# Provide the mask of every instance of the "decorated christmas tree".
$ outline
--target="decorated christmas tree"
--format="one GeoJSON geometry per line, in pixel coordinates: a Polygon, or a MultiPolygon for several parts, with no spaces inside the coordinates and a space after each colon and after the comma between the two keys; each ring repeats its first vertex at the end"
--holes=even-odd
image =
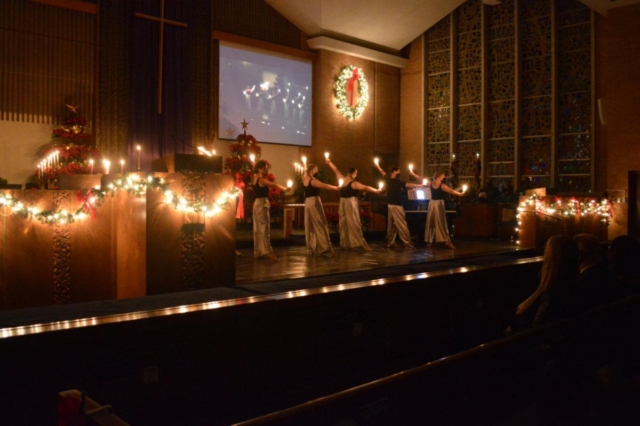
{"type": "MultiPolygon", "coordinates": [[[[261,148],[254,136],[247,134],[247,130],[248,122],[242,121],[243,133],[238,135],[235,142],[231,143],[229,147],[231,156],[224,159],[224,167],[225,173],[233,176],[235,180],[235,186],[239,189],[238,204],[236,218],[241,219],[252,216],[252,211],[253,203],[255,198],[251,184],[251,180],[253,176],[253,165],[261,158],[261,148]]],[[[282,210],[281,191],[270,187],[268,196],[271,206],[271,215],[279,214],[282,210]]],[[[268,173],[266,177],[270,180],[275,181],[273,174],[268,173]]],[[[267,164],[270,167],[269,161],[264,160],[267,164]]]]}
{"type": "Polygon", "coordinates": [[[92,135],[85,132],[86,119],[79,115],[77,106],[66,105],[69,110],[60,120],[60,126],[53,130],[51,141],[39,149],[38,155],[44,158],[38,166],[34,176],[40,187],[55,185],[60,174],[93,174],[94,164],[100,165],[101,155],[94,145],[92,135]]]}

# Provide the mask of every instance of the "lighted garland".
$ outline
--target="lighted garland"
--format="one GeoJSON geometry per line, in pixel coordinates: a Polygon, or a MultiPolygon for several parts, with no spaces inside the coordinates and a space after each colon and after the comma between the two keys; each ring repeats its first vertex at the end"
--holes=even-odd
{"type": "MultiPolygon", "coordinates": [[[[573,197],[564,201],[560,198],[547,200],[534,193],[527,200],[520,203],[517,216],[518,224],[521,226],[520,215],[524,213],[534,213],[559,219],[574,217],[579,214],[584,215],[596,215],[600,217],[600,221],[608,225],[612,216],[612,204],[607,198],[600,201],[592,199],[587,202],[578,200],[573,197]],[[533,209],[528,209],[527,206],[533,206],[533,209]]],[[[520,232],[519,226],[514,231],[520,232]]]]}
{"type": "Polygon", "coordinates": [[[363,113],[369,101],[368,84],[362,69],[350,65],[342,68],[341,72],[338,76],[334,88],[335,95],[338,100],[337,106],[338,110],[350,120],[357,118],[363,113]],[[352,106],[347,97],[348,87],[357,81],[359,98],[355,106],[352,106]]]}
{"type": "Polygon", "coordinates": [[[137,174],[133,173],[117,179],[110,183],[105,191],[96,189],[82,190],[75,192],[80,205],[76,211],[70,213],[67,209],[53,210],[40,210],[34,206],[27,206],[8,193],[0,193],[0,206],[11,209],[11,213],[46,224],[54,224],[63,225],[83,220],[90,216],[95,219],[95,207],[100,205],[106,194],[114,195],[116,191],[124,191],[137,197],[145,194],[148,189],[164,191],[164,203],[173,205],[177,210],[182,212],[203,214],[207,217],[211,217],[228,208],[232,199],[237,196],[238,190],[234,187],[224,193],[211,205],[207,205],[200,200],[188,201],[167,188],[166,182],[161,178],[155,178],[150,175],[143,179],[137,174]]]}

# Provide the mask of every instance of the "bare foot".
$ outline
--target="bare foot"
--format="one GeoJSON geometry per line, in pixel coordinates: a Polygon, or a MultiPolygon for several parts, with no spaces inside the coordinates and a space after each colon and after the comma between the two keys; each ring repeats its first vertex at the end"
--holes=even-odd
{"type": "Polygon", "coordinates": [[[237,250],[235,250],[235,253],[237,257],[242,256],[241,252],[237,250]]]}
{"type": "Polygon", "coordinates": [[[270,252],[262,256],[259,257],[262,259],[268,259],[276,261],[278,261],[278,259],[274,253],[275,252],[270,252]]]}
{"type": "Polygon", "coordinates": [[[328,250],[324,252],[323,251],[322,255],[329,258],[334,258],[335,256],[335,252],[334,254],[333,250],[328,250]]]}
{"type": "Polygon", "coordinates": [[[362,246],[365,251],[370,251],[373,249],[367,244],[366,244],[362,246]]]}
{"type": "Polygon", "coordinates": [[[445,241],[445,245],[451,249],[455,249],[455,246],[449,241],[447,241],[446,243],[445,241]]]}
{"type": "Polygon", "coordinates": [[[314,251],[310,249],[308,249],[307,252],[307,256],[312,256],[314,255],[314,251]]]}

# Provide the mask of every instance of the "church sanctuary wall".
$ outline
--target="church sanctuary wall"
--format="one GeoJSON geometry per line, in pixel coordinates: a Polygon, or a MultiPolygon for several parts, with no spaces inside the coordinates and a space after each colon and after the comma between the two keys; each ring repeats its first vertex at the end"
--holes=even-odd
{"type": "MultiPolygon", "coordinates": [[[[596,173],[606,182],[606,189],[624,190],[628,197],[628,170],[640,170],[640,156],[637,151],[640,144],[640,122],[638,113],[640,109],[640,57],[636,52],[640,52],[640,4],[610,9],[607,16],[597,16],[596,25],[596,96],[599,100],[599,116],[596,122],[596,136],[600,143],[597,149],[596,173]]],[[[616,235],[627,233],[627,208],[614,211],[612,227],[617,229],[616,235]]]]}
{"type": "Polygon", "coordinates": [[[424,122],[424,76],[423,72],[424,54],[424,37],[420,36],[407,47],[409,64],[401,72],[400,130],[400,153],[399,164],[402,168],[410,163],[414,164],[417,173],[424,173],[424,122]]]}

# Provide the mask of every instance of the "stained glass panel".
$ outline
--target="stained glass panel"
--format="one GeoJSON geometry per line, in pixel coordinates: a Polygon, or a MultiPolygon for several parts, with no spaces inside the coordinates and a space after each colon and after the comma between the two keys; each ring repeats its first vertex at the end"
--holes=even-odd
{"type": "Polygon", "coordinates": [[[439,51],[441,52],[430,53],[428,56],[428,73],[431,74],[449,71],[450,65],[450,51],[439,51]]]}
{"type": "Polygon", "coordinates": [[[503,102],[493,102],[488,105],[488,123],[487,136],[492,139],[496,138],[511,137],[515,136],[515,101],[505,101],[503,102]]]}
{"type": "Polygon", "coordinates": [[[551,78],[551,56],[536,58],[524,60],[522,62],[522,96],[543,95],[550,94],[552,89],[551,78]]]}
{"type": "Polygon", "coordinates": [[[490,176],[497,176],[514,175],[515,171],[515,167],[513,162],[501,162],[497,163],[491,163],[487,164],[487,174],[490,176]]]}
{"type": "Polygon", "coordinates": [[[549,17],[544,17],[540,18],[523,20],[522,43],[521,42],[523,58],[527,58],[551,54],[551,21],[549,17]]]}
{"type": "Polygon", "coordinates": [[[581,50],[568,53],[560,54],[558,59],[560,72],[558,77],[560,90],[561,93],[579,91],[587,91],[591,89],[591,54],[589,50],[581,50]]]}
{"type": "Polygon", "coordinates": [[[504,63],[506,64],[491,65],[488,78],[489,90],[489,100],[492,101],[513,99],[515,95],[514,87],[515,87],[515,63],[504,63]]]}
{"type": "Polygon", "coordinates": [[[514,139],[504,139],[500,140],[488,140],[486,154],[487,162],[514,161],[515,159],[515,143],[514,139]]]}
{"type": "Polygon", "coordinates": [[[459,86],[459,100],[460,104],[480,103],[481,99],[481,68],[469,68],[458,72],[459,86]]]}
{"type": "Polygon", "coordinates": [[[558,15],[558,25],[561,27],[590,21],[590,11],[586,6],[582,9],[568,12],[560,13],[558,15]]]}
{"type": "Polygon", "coordinates": [[[457,154],[458,166],[458,174],[462,176],[474,176],[474,162],[476,158],[476,153],[480,152],[480,141],[475,141],[473,142],[462,142],[458,143],[458,150],[457,154]]]}
{"type": "Polygon", "coordinates": [[[580,11],[589,10],[585,4],[578,0],[564,0],[560,1],[556,1],[556,5],[558,14],[563,14],[567,12],[574,11],[578,12],[580,11]]]}
{"type": "Polygon", "coordinates": [[[589,49],[591,43],[590,24],[588,23],[575,25],[558,29],[557,39],[558,41],[558,51],[563,52],[580,49],[589,49]]]}
{"type": "Polygon", "coordinates": [[[428,100],[430,108],[446,106],[450,104],[450,77],[449,72],[428,77],[428,100]]]}
{"type": "Polygon", "coordinates": [[[563,94],[559,96],[559,133],[572,133],[587,132],[591,131],[591,95],[589,91],[582,93],[563,94]]]}
{"type": "Polygon", "coordinates": [[[502,0],[499,5],[494,6],[487,8],[488,14],[488,22],[490,28],[494,28],[500,26],[513,25],[514,21],[514,4],[513,0],[502,0]]]}
{"type": "Polygon", "coordinates": [[[551,154],[551,139],[547,137],[548,138],[528,138],[522,140],[521,149],[521,161],[522,169],[521,171],[523,175],[545,175],[550,174],[551,154]]]}
{"type": "MultiPolygon", "coordinates": [[[[551,11],[550,4],[550,0],[528,0],[522,1],[519,4],[522,10],[521,12],[523,17],[534,17],[545,16],[550,15],[551,11]]],[[[559,2],[566,1],[567,0],[562,0],[559,2]]]]}
{"type": "Polygon", "coordinates": [[[559,161],[559,174],[589,174],[591,171],[591,160],[566,160],[564,161],[559,161]]]}
{"type": "Polygon", "coordinates": [[[481,9],[482,3],[478,0],[467,0],[457,9],[458,17],[458,29],[460,33],[475,31],[479,31],[481,28],[481,9]]]}
{"type": "Polygon", "coordinates": [[[469,140],[480,139],[481,107],[480,105],[468,105],[458,107],[458,140],[469,140]]]}
{"type": "Polygon", "coordinates": [[[588,176],[563,176],[558,178],[558,190],[562,192],[588,192],[591,188],[591,178],[588,176]]]}
{"type": "Polygon", "coordinates": [[[431,165],[450,164],[450,143],[429,143],[427,146],[427,163],[431,165]]]}
{"type": "Polygon", "coordinates": [[[460,34],[458,39],[459,43],[459,68],[476,67],[481,64],[481,31],[475,31],[475,32],[460,34]]]}
{"type": "Polygon", "coordinates": [[[430,52],[434,52],[438,51],[447,50],[450,48],[450,38],[442,38],[444,39],[430,40],[428,43],[428,51],[430,52]]]}
{"type": "Polygon", "coordinates": [[[514,39],[509,38],[507,39],[503,39],[489,43],[489,57],[490,63],[494,63],[505,62],[513,61],[515,56],[515,46],[514,39]]]}
{"type": "Polygon", "coordinates": [[[489,40],[495,40],[503,38],[513,38],[515,34],[515,27],[512,25],[504,25],[501,26],[489,28],[489,40]]]}
{"type": "Polygon", "coordinates": [[[558,153],[560,159],[587,159],[591,157],[591,138],[589,134],[583,134],[560,135],[558,141],[558,153]]]}
{"type": "Polygon", "coordinates": [[[433,40],[445,38],[450,37],[450,15],[448,15],[442,19],[428,30],[428,36],[429,40],[433,40]]]}
{"type": "Polygon", "coordinates": [[[428,129],[427,136],[429,142],[450,141],[450,113],[449,108],[439,108],[441,109],[429,110],[428,113],[428,129]]]}
{"type": "Polygon", "coordinates": [[[527,98],[522,100],[522,136],[546,135],[550,134],[551,124],[551,97],[545,97],[527,98]]]}

